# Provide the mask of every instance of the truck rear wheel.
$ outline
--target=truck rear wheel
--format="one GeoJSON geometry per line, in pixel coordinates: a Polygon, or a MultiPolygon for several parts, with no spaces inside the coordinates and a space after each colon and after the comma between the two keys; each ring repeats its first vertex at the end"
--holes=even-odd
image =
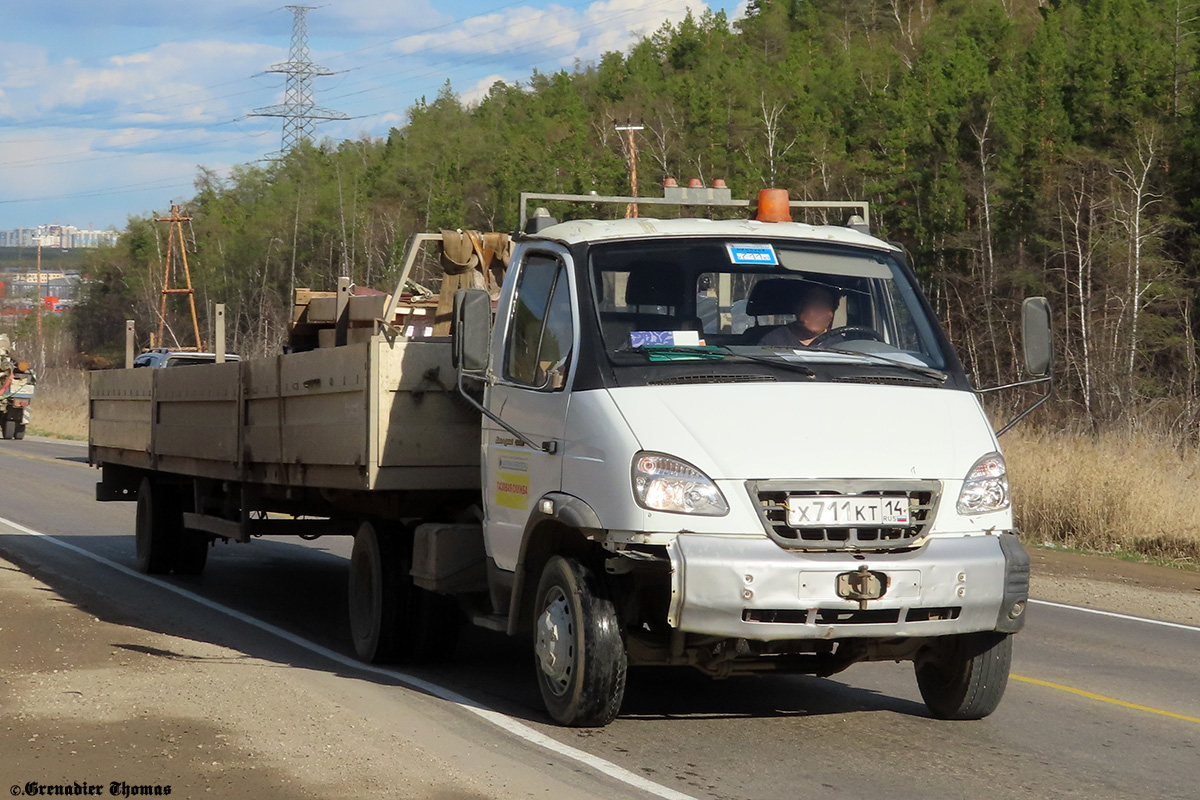
{"type": "Polygon", "coordinates": [[[175,573],[183,575],[198,575],[202,573],[205,567],[211,540],[205,535],[192,530],[181,529],[176,544],[176,552],[173,566],[175,573]]]}
{"type": "Polygon", "coordinates": [[[356,653],[360,659],[373,663],[385,663],[391,661],[421,662],[445,659],[452,654],[461,622],[457,606],[453,598],[438,595],[415,586],[410,575],[410,560],[405,548],[408,538],[396,535],[380,535],[371,523],[363,523],[356,534],[351,557],[349,584],[350,625],[356,653]]]}
{"type": "Polygon", "coordinates": [[[1006,689],[1011,663],[1012,647],[1011,634],[984,632],[941,637],[916,660],[915,671],[921,695],[932,714],[939,719],[954,720],[972,720],[985,718],[997,708],[1006,689]]]}
{"type": "Polygon", "coordinates": [[[0,429],[0,435],[4,439],[11,439],[15,438],[16,422],[6,418],[3,422],[2,429],[0,429]]]}
{"type": "Polygon", "coordinates": [[[14,428],[12,438],[16,440],[24,440],[26,426],[21,423],[17,423],[14,428]]]}
{"type": "Polygon", "coordinates": [[[622,703],[626,679],[627,659],[615,606],[607,597],[600,582],[589,568],[576,559],[553,556],[545,566],[539,583],[533,617],[538,684],[546,707],[552,717],[562,725],[582,727],[606,725],[616,717],[622,703]]]}
{"type": "Polygon", "coordinates": [[[182,529],[182,511],[178,503],[176,494],[151,482],[150,478],[143,478],[138,490],[135,527],[136,543],[136,564],[139,571],[146,574],[159,574],[168,572],[174,565],[177,539],[182,529]]]}
{"type": "Polygon", "coordinates": [[[356,532],[350,562],[349,585],[349,612],[351,633],[356,654],[361,660],[371,663],[387,662],[395,658],[398,650],[398,635],[397,614],[399,607],[398,590],[402,577],[398,574],[400,565],[397,555],[397,543],[394,537],[379,536],[371,523],[365,521],[356,532]]]}

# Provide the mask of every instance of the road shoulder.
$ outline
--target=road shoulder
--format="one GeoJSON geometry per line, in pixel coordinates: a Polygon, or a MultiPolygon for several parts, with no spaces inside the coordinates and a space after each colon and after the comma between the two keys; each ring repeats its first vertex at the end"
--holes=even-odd
{"type": "Polygon", "coordinates": [[[1192,625],[1200,625],[1200,571],[1121,560],[1106,556],[1068,552],[1041,548],[1030,548],[1032,572],[1031,594],[1034,598],[1192,625]]]}
{"type": "Polygon", "coordinates": [[[529,796],[534,785],[554,787],[553,780],[512,786],[480,765],[437,753],[439,733],[410,718],[409,725],[387,727],[315,690],[310,680],[275,663],[217,645],[104,621],[67,601],[46,584],[0,558],[0,639],[7,649],[0,670],[0,780],[21,788],[31,781],[50,786],[84,784],[103,786],[106,796],[113,781],[131,786],[171,786],[171,795],[291,800],[334,796],[428,798],[439,800],[529,796]]]}

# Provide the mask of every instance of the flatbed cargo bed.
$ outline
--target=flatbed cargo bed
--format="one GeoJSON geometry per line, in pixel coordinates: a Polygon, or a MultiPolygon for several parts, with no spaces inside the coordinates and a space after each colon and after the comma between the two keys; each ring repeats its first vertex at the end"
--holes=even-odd
{"type": "Polygon", "coordinates": [[[449,340],[415,341],[377,332],[366,342],[250,360],[179,368],[96,371],[90,375],[90,462],[249,484],[360,491],[444,489],[467,490],[480,488],[480,416],[454,391],[455,377],[449,340]]]}

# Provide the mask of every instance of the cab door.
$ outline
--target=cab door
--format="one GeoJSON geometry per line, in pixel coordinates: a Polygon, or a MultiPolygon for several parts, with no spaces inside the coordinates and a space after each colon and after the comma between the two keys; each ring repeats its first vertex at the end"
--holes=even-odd
{"type": "Polygon", "coordinates": [[[485,538],[488,554],[502,570],[515,570],[525,526],[540,496],[561,489],[563,439],[570,393],[568,389],[578,342],[572,269],[567,252],[547,249],[527,251],[508,282],[499,307],[504,318],[497,321],[491,356],[493,382],[486,391],[484,401],[488,409],[535,444],[531,446],[485,416],[483,427],[485,538]]]}

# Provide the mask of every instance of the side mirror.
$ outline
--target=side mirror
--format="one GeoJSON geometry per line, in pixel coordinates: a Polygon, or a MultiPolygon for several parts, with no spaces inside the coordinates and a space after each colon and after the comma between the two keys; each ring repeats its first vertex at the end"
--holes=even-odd
{"type": "Polygon", "coordinates": [[[452,329],[454,366],[463,374],[481,374],[486,371],[489,357],[492,316],[491,299],[488,291],[480,289],[461,289],[455,292],[452,329]]]}
{"type": "Polygon", "coordinates": [[[1050,307],[1046,297],[1032,297],[1024,300],[1022,307],[1022,334],[1025,366],[1031,376],[1039,378],[1049,376],[1053,363],[1053,346],[1050,307]]]}

